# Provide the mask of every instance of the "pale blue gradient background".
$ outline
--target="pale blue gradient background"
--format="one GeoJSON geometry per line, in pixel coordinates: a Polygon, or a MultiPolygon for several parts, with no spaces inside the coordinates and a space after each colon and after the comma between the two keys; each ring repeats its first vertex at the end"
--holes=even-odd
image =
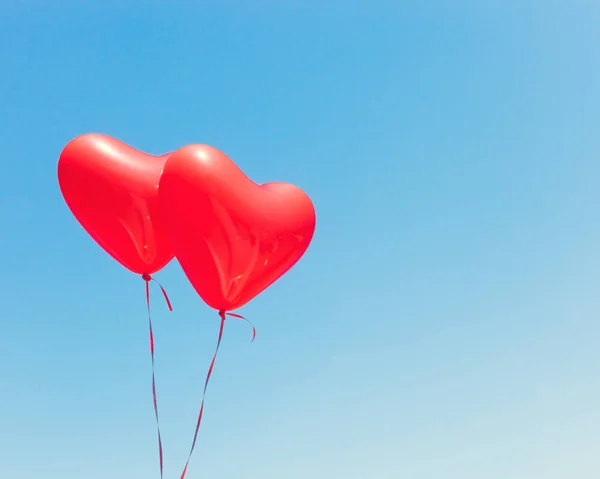
{"type": "MultiPolygon", "coordinates": [[[[600,476],[600,7],[593,1],[350,1],[96,2],[96,7],[30,1],[0,6],[0,149],[2,153],[0,315],[0,475],[3,479],[158,478],[143,282],[112,261],[82,230],[65,207],[56,182],[56,162],[62,147],[73,137],[89,131],[110,134],[150,153],[163,153],[188,143],[209,143],[230,155],[255,181],[287,180],[304,188],[314,200],[318,214],[317,234],[306,256],[288,275],[242,310],[258,327],[257,342],[249,344],[250,332],[242,322],[231,320],[209,392],[205,418],[188,478],[307,479],[593,479],[600,476]]],[[[193,292],[176,263],[157,275],[170,294],[176,312],[168,314],[157,289],[153,289],[159,395],[165,444],[166,478],[178,478],[191,440],[202,384],[218,331],[218,319],[193,292]]]]}

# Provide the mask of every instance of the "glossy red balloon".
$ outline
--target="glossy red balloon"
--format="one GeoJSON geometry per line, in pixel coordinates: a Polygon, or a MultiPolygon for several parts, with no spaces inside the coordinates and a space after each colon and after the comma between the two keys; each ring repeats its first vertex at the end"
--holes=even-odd
{"type": "Polygon", "coordinates": [[[140,274],[151,274],[163,268],[174,256],[164,218],[158,204],[158,182],[168,155],[156,156],[141,152],[111,137],[98,134],[87,134],[73,139],[63,150],[58,161],[58,178],[60,189],[69,208],[75,217],[92,238],[112,257],[132,272],[140,274]]]}
{"type": "Polygon", "coordinates": [[[316,219],[314,207],[309,197],[298,187],[284,183],[255,184],[223,153],[212,147],[204,145],[190,145],[175,151],[167,161],[160,181],[159,196],[163,211],[168,212],[169,229],[176,257],[195,290],[210,307],[222,311],[229,311],[239,308],[264,290],[293,266],[305,252],[314,234],[316,219]]]}

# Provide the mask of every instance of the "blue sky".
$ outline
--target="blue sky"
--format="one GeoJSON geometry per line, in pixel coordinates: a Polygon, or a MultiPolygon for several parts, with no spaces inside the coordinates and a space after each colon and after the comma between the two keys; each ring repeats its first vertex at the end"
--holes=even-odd
{"type": "MultiPolygon", "coordinates": [[[[2,269],[0,275],[0,477],[30,479],[158,478],[143,282],[110,259],[80,228],[61,199],[56,178],[57,155],[70,139],[85,132],[107,133],[149,153],[163,153],[189,143],[208,143],[227,153],[256,181],[290,181],[304,188],[313,199],[319,216],[315,238],[304,259],[282,279],[241,310],[259,329],[253,345],[246,324],[230,321],[209,392],[205,417],[188,478],[343,479],[565,479],[594,477],[600,470],[600,318],[600,88],[600,8],[596,2],[556,0],[369,1],[96,2],[96,7],[33,1],[0,6],[0,140],[4,180],[0,195],[2,269]]],[[[218,331],[218,317],[204,305],[174,262],[156,276],[169,291],[175,310],[170,315],[153,289],[159,397],[168,477],[179,477],[191,440],[204,377],[218,331]]]]}

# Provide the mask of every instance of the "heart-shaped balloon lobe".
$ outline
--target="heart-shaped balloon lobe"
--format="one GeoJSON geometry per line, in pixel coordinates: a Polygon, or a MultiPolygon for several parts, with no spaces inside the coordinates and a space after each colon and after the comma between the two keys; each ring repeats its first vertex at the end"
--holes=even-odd
{"type": "Polygon", "coordinates": [[[301,189],[290,184],[280,183],[254,184],[223,152],[206,145],[189,145],[171,154],[165,165],[159,188],[159,198],[168,223],[175,255],[195,290],[209,306],[220,311],[229,311],[239,308],[260,293],[290,269],[304,254],[314,235],[316,216],[312,201],[301,189]]]}
{"type": "Polygon", "coordinates": [[[151,274],[163,268],[174,256],[165,222],[158,201],[158,183],[168,155],[156,156],[144,153],[108,136],[97,134],[85,134],[74,139],[66,145],[60,156],[58,164],[58,178],[60,189],[71,212],[90,236],[112,257],[132,272],[140,274],[151,274]]]}

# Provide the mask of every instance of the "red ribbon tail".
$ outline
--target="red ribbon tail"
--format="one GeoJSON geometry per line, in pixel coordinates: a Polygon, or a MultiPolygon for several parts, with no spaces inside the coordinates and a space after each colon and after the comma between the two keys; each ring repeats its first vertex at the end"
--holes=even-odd
{"type": "Polygon", "coordinates": [[[226,315],[232,317],[243,320],[244,321],[248,323],[252,329],[253,336],[251,342],[255,341],[256,335],[256,329],[254,326],[248,319],[241,315],[235,313],[231,313],[227,312],[226,315]]]}
{"type": "Polygon", "coordinates": [[[154,281],[159,287],[160,288],[163,295],[168,308],[171,311],[173,311],[172,305],[166,291],[163,287],[155,278],[150,275],[146,273],[142,275],[142,277],[147,283],[150,281],[154,281]]]}

